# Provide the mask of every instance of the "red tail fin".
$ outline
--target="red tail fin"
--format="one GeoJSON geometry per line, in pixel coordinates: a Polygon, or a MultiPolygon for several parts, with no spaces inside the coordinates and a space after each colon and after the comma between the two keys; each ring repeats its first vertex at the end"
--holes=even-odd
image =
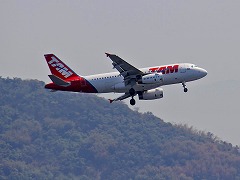
{"type": "Polygon", "coordinates": [[[58,58],[53,54],[47,54],[45,55],[44,55],[49,67],[52,74],[64,80],[69,78],[76,77],[80,77],[72,70],[58,58]]]}

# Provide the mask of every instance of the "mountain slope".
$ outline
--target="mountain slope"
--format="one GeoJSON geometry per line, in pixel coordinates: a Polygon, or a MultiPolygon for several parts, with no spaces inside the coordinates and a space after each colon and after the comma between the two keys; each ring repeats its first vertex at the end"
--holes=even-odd
{"type": "Polygon", "coordinates": [[[142,114],[131,110],[125,105],[121,103],[110,104],[104,99],[93,95],[63,92],[52,93],[43,88],[44,83],[36,80],[6,79],[0,77],[0,179],[124,179],[240,179],[240,156],[238,147],[234,147],[230,144],[219,140],[210,133],[198,132],[184,126],[178,126],[167,123],[149,113],[142,114]]]}

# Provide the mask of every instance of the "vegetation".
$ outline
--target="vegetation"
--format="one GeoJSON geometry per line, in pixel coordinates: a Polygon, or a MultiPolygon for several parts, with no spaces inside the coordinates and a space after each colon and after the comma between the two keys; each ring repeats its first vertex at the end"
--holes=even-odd
{"type": "Polygon", "coordinates": [[[184,180],[197,179],[240,179],[240,157],[239,148],[233,146],[229,143],[221,141],[210,133],[199,132],[184,125],[174,125],[165,122],[149,113],[142,114],[131,110],[124,103],[116,103],[110,104],[105,99],[92,95],[75,93],[59,92],[52,93],[44,89],[44,83],[36,80],[6,79],[0,77],[0,179],[180,179],[184,180]]]}

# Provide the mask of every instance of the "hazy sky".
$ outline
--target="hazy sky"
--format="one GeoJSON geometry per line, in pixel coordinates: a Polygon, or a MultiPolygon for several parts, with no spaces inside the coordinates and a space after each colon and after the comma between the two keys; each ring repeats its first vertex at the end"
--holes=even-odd
{"type": "MultiPolygon", "coordinates": [[[[0,7],[0,77],[19,77],[25,79],[36,79],[51,82],[48,78],[49,71],[43,55],[47,53],[54,53],[79,74],[86,75],[113,71],[110,59],[106,58],[105,52],[115,53],[133,65],[137,68],[181,62],[188,62],[196,64],[208,71],[208,75],[203,79],[187,84],[189,92],[184,94],[181,84],[163,87],[164,91],[164,99],[152,101],[137,101],[136,107],[142,112],[150,111],[167,122],[185,123],[200,130],[210,131],[223,140],[240,145],[240,133],[239,129],[240,123],[239,113],[240,91],[240,77],[239,73],[240,61],[240,0],[200,0],[196,1],[188,0],[138,0],[132,1],[92,0],[66,1],[62,0],[20,1],[0,0],[0,7]]],[[[118,94],[110,94],[105,97],[117,98],[118,94]]],[[[126,100],[127,105],[129,100],[126,100]]]]}

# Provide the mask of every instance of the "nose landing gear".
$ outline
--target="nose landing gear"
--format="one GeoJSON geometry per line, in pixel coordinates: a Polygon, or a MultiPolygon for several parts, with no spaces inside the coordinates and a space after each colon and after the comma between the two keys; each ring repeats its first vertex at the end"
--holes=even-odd
{"type": "Polygon", "coordinates": [[[186,83],[184,82],[182,82],[182,85],[184,89],[184,92],[188,92],[188,88],[186,88],[186,83]]]}

